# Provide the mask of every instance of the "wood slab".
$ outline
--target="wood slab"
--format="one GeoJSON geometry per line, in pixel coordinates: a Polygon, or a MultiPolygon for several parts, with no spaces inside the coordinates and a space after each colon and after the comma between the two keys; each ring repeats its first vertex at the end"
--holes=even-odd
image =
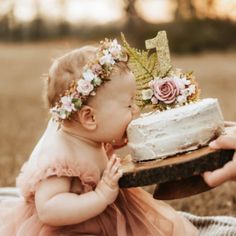
{"type": "Polygon", "coordinates": [[[208,147],[203,147],[203,148],[184,154],[173,156],[160,161],[161,160],[155,160],[138,163],[133,162],[130,155],[126,156],[122,161],[122,165],[123,175],[119,182],[119,186],[125,188],[143,186],[147,185],[165,183],[187,179],[193,176],[196,176],[204,172],[209,170],[213,170],[223,166],[226,163],[232,159],[235,150],[213,150],[208,147]]]}
{"type": "Polygon", "coordinates": [[[183,198],[198,194],[213,189],[207,185],[201,175],[195,175],[188,178],[175,181],[165,182],[166,183],[157,184],[153,194],[154,199],[165,200],[169,200],[183,198]]]}

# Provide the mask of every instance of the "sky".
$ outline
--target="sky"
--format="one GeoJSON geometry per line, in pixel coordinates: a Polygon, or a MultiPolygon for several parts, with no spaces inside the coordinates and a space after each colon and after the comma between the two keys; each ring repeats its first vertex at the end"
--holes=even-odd
{"type": "MultiPolygon", "coordinates": [[[[54,20],[57,21],[62,18],[69,22],[78,24],[80,22],[93,23],[102,24],[106,22],[110,22],[122,19],[124,13],[122,9],[124,6],[124,1],[120,0],[49,0],[0,0],[0,13],[7,11],[11,4],[15,3],[15,9],[14,14],[19,21],[26,22],[31,20],[36,16],[37,12],[34,4],[38,4],[41,14],[46,18],[50,16],[50,20],[54,20]],[[61,7],[60,2],[65,4],[63,8],[61,7]]],[[[150,22],[167,22],[172,20],[175,7],[174,0],[137,0],[137,10],[144,18],[150,22]]],[[[230,17],[232,19],[236,20],[236,0],[217,0],[218,4],[211,14],[217,14],[224,18],[230,17]]],[[[197,1],[198,4],[204,4],[204,1],[197,1]]]]}

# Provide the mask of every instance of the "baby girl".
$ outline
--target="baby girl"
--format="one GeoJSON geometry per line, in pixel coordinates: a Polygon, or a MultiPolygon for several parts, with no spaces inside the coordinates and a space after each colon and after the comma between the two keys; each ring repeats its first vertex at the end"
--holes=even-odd
{"type": "Polygon", "coordinates": [[[21,172],[17,179],[17,186],[21,189],[22,197],[18,201],[1,203],[0,208],[0,235],[15,236],[58,236],[87,235],[110,236],[170,236],[199,235],[194,226],[165,203],[153,199],[151,195],[140,188],[119,189],[118,182],[122,175],[120,167],[120,159],[114,154],[110,158],[105,149],[105,144],[121,145],[125,143],[127,126],[137,114],[138,110],[134,102],[136,90],[134,77],[127,66],[128,57],[116,40],[106,40],[101,42],[98,48],[89,46],[72,51],[54,61],[49,71],[46,94],[52,117],[45,131],[28,160],[22,168],[21,172]]]}

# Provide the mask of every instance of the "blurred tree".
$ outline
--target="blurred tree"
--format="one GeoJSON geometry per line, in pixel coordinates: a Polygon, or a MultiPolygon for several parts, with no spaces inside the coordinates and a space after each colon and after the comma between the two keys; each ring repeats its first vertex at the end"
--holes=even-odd
{"type": "Polygon", "coordinates": [[[60,8],[60,18],[59,22],[58,31],[59,35],[68,35],[70,32],[70,26],[69,24],[65,19],[66,6],[67,2],[66,0],[60,0],[58,1],[60,8]]]}
{"type": "Polygon", "coordinates": [[[124,0],[125,4],[125,8],[124,8],[126,15],[126,23],[124,26],[124,30],[123,30],[126,35],[128,35],[128,39],[137,43],[136,45],[137,45],[140,43],[138,42],[143,43],[142,40],[137,40],[137,35],[142,35],[143,33],[143,29],[150,24],[146,22],[138,13],[136,9],[136,6],[137,0],[124,0]]]}
{"type": "Polygon", "coordinates": [[[43,38],[43,35],[44,37],[46,33],[46,29],[45,29],[43,17],[41,13],[40,5],[40,1],[36,0],[34,0],[34,6],[36,14],[35,18],[33,20],[30,25],[30,38],[34,40],[38,40],[43,38]]]}
{"type": "MultiPolygon", "coordinates": [[[[7,39],[9,35],[10,31],[9,26],[9,21],[8,12],[0,12],[0,37],[4,39],[7,39]]],[[[0,1],[0,7],[3,7],[4,6],[4,2],[2,1],[0,1]]]]}
{"type": "Polygon", "coordinates": [[[203,1],[191,0],[173,0],[176,2],[175,19],[178,20],[190,19],[201,18],[211,18],[212,14],[213,16],[214,14],[215,9],[214,8],[218,2],[217,0],[207,0],[203,1]]]}
{"type": "Polygon", "coordinates": [[[8,29],[9,33],[8,36],[11,40],[15,40],[18,41],[22,39],[22,24],[18,22],[15,16],[15,10],[16,4],[14,0],[11,0],[9,4],[9,10],[7,14],[8,29]]]}
{"type": "Polygon", "coordinates": [[[175,14],[175,19],[179,20],[191,18],[195,18],[197,14],[196,15],[197,10],[194,3],[194,0],[175,0],[177,5],[176,7],[175,14]]]}
{"type": "Polygon", "coordinates": [[[126,15],[127,21],[127,25],[130,27],[134,26],[137,22],[137,21],[140,22],[138,21],[143,21],[143,20],[138,13],[136,9],[136,6],[135,6],[137,2],[137,0],[124,0],[125,4],[125,10],[124,8],[126,15]]]}

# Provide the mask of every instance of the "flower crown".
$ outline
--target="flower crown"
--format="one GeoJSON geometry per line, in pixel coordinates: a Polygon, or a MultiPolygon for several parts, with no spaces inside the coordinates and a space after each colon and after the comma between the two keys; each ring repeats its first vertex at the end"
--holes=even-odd
{"type": "Polygon", "coordinates": [[[106,81],[110,81],[109,76],[115,64],[122,61],[127,62],[128,60],[128,55],[123,51],[121,46],[116,39],[112,40],[105,39],[104,41],[101,41],[96,53],[96,57],[94,61],[90,61],[83,67],[83,71],[81,77],[76,80],[73,80],[69,87],[65,92],[64,95],[61,95],[60,99],[53,108],[50,109],[50,113],[52,114],[54,120],[61,122],[63,120],[71,118],[72,114],[81,109],[82,105],[84,105],[90,96],[96,96],[96,89],[100,86],[106,81]]]}

